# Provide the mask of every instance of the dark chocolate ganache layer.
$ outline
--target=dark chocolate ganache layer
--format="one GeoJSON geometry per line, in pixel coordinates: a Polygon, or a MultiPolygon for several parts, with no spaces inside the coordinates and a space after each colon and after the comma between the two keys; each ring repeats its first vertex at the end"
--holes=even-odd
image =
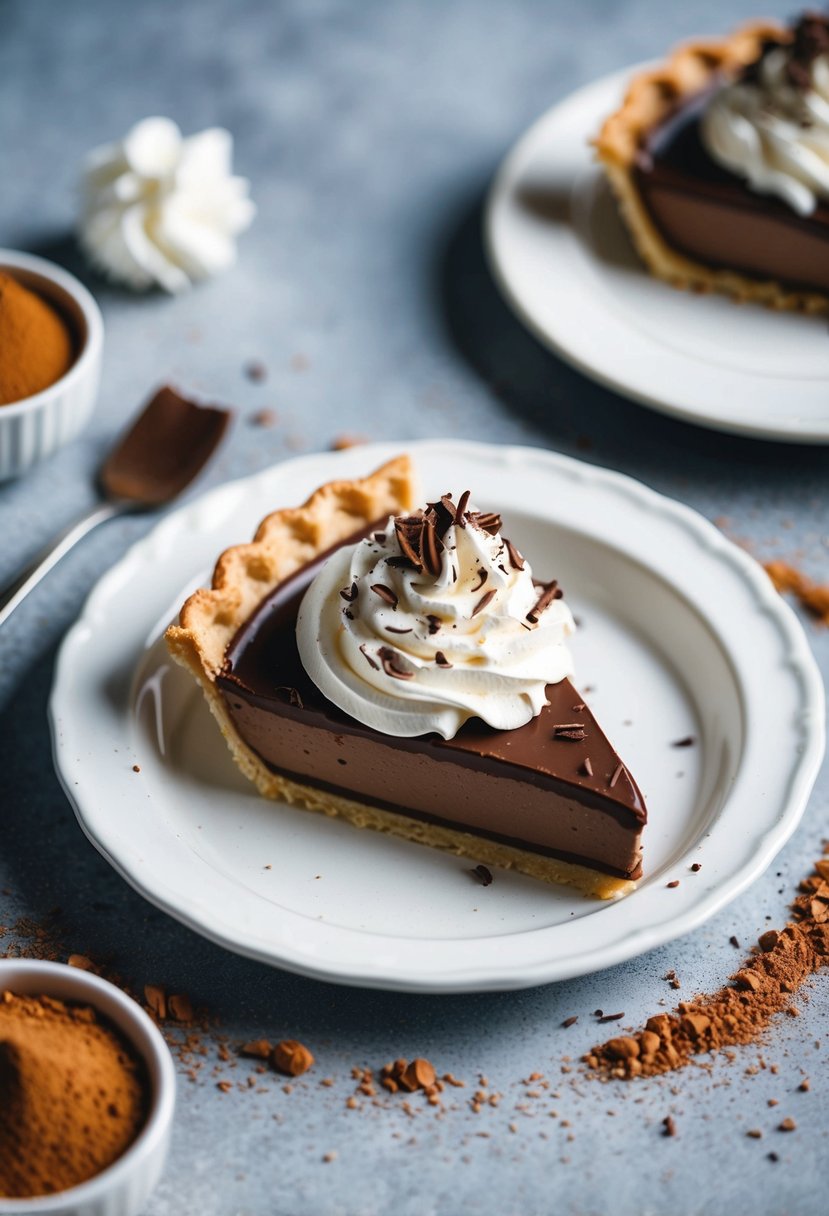
{"type": "MultiPolygon", "coordinates": [[[[577,861],[619,877],[638,877],[641,872],[641,832],[647,816],[641,793],[569,679],[546,688],[550,703],[534,720],[513,731],[498,731],[473,718],[449,741],[434,734],[412,738],[391,737],[363,725],[339,710],[321,694],[302,668],[295,639],[295,625],[301,597],[329,553],[325,553],[280,585],[244,624],[227,649],[224,668],[217,681],[240,736],[270,768],[295,780],[415,818],[486,836],[542,854],[577,861]]],[[[374,529],[367,529],[344,543],[351,544],[374,529]]]]}
{"type": "Polygon", "coordinates": [[[675,112],[650,132],[638,153],[634,173],[640,195],[657,228],[672,248],[711,267],[733,269],[761,279],[773,278],[792,287],[829,291],[829,207],[821,203],[812,215],[801,217],[781,200],[752,192],[740,178],[718,165],[707,153],[700,135],[700,116],[712,93],[710,89],[684,101],[675,112]]]}

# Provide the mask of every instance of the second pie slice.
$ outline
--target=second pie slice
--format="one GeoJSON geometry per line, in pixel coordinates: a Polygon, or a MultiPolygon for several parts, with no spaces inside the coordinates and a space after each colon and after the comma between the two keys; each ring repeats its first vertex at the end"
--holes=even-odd
{"type": "Polygon", "coordinates": [[[630,891],[641,873],[641,837],[647,814],[640,790],[573,683],[567,638],[575,626],[556,582],[538,583],[516,545],[502,536],[499,516],[472,509],[468,492],[415,508],[413,469],[407,457],[398,457],[364,479],[328,483],[300,507],[277,511],[264,520],[251,544],[236,546],[219,557],[211,587],[194,593],[166,634],[170,650],[199,680],[238,765],[264,795],[470,858],[483,865],[513,868],[547,882],[570,884],[595,897],[608,898],[630,891]]]}

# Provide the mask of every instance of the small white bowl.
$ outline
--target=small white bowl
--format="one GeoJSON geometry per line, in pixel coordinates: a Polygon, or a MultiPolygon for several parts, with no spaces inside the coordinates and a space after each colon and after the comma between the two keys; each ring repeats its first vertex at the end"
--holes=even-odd
{"type": "Polygon", "coordinates": [[[90,1180],[64,1191],[41,1197],[0,1199],[0,1215],[35,1216],[47,1213],[51,1216],[136,1216],[144,1207],[162,1172],[169,1146],[175,1101],[176,1080],[172,1058],[160,1032],[140,1006],[117,987],[93,974],[64,964],[15,959],[0,961],[0,992],[10,991],[16,994],[41,995],[92,1005],[122,1033],[145,1061],[150,1084],[150,1096],[147,1122],[130,1148],[110,1166],[90,1180]]]}
{"type": "Polygon", "coordinates": [[[97,304],[87,289],[72,275],[57,265],[37,256],[0,248],[0,271],[8,274],[55,306],[72,330],[76,345],[76,357],[66,374],[46,389],[21,401],[0,406],[0,481],[18,476],[75,437],[89,422],[97,399],[103,348],[103,320],[97,304]]]}

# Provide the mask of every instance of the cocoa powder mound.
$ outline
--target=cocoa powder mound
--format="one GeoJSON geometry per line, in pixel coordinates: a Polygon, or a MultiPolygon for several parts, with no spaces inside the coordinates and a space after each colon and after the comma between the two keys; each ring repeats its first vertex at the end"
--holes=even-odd
{"type": "Polygon", "coordinates": [[[757,950],[732,977],[733,986],[725,986],[716,993],[679,1004],[675,1014],[658,1014],[648,1019],[645,1029],[635,1034],[613,1038],[594,1048],[584,1059],[589,1068],[602,1076],[625,1079],[666,1073],[687,1065],[695,1055],[755,1041],[775,1016],[791,1008],[792,996],[808,977],[829,964],[829,854],[815,863],[815,871],[800,884],[800,893],[792,906],[793,919],[781,931],[769,930],[760,937],[757,950]]]}
{"type": "Polygon", "coordinates": [[[43,1196],[68,1189],[96,1175],[119,1158],[134,1141],[146,1118],[148,1087],[143,1064],[123,1039],[91,1007],[69,1004],[44,996],[18,996],[4,991],[0,1000],[0,1196],[12,1198],[43,1196]]]}

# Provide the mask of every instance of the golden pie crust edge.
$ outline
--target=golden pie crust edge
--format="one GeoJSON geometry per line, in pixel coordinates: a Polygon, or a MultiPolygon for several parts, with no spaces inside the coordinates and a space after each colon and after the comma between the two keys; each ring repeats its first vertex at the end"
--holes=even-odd
{"type": "Polygon", "coordinates": [[[692,260],[670,246],[656,227],[640,195],[634,176],[635,155],[645,135],[674,108],[680,99],[704,88],[711,76],[718,72],[734,74],[757,58],[766,39],[790,37],[789,31],[775,22],[757,21],[743,25],[722,40],[699,40],[680,45],[661,65],[637,74],[631,82],[621,107],[607,119],[594,143],[597,155],[605,170],[625,224],[637,250],[653,275],[682,290],[725,293],[739,302],[755,302],[780,311],[798,311],[813,314],[829,313],[829,297],[819,292],[797,291],[774,280],[758,280],[731,270],[713,268],[692,260]]]}
{"type": "Polygon", "coordinates": [[[445,826],[428,823],[291,780],[268,767],[239,735],[216,682],[228,644],[253,611],[278,585],[314,558],[378,519],[414,509],[416,480],[409,457],[400,455],[362,480],[331,482],[319,488],[301,507],[278,510],[263,519],[252,542],[227,549],[217,561],[210,588],[198,589],[182,606],[178,623],[169,626],[164,637],[172,657],[197,679],[237,765],[263,796],[347,821],[355,827],[382,832],[492,866],[513,869],[545,882],[574,886],[593,898],[611,899],[635,889],[635,883],[610,876],[585,866],[550,858],[445,826]]]}

